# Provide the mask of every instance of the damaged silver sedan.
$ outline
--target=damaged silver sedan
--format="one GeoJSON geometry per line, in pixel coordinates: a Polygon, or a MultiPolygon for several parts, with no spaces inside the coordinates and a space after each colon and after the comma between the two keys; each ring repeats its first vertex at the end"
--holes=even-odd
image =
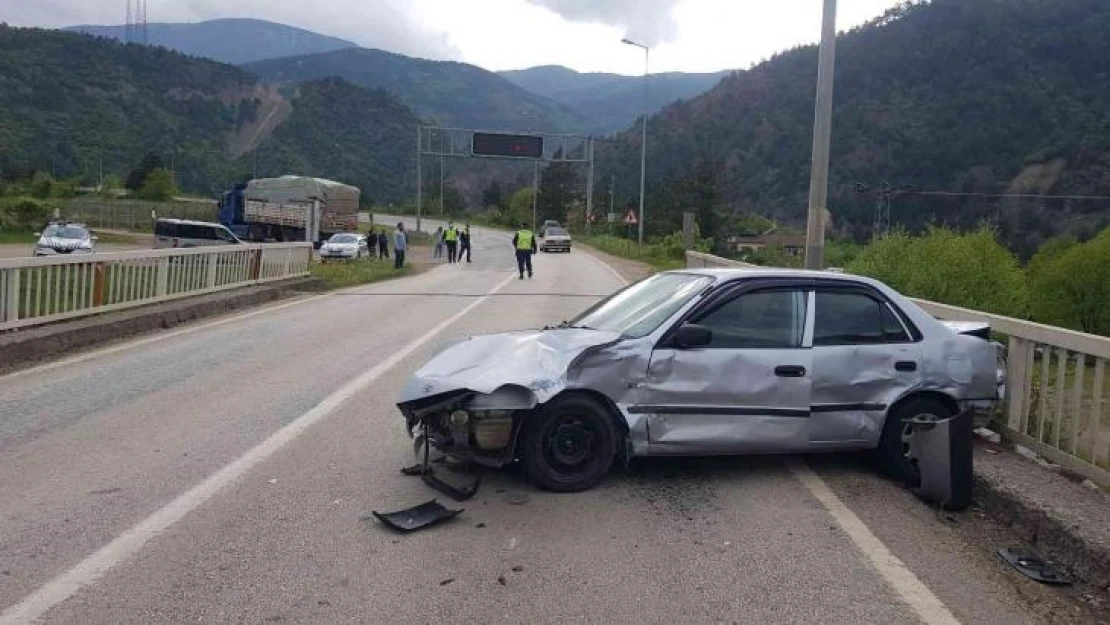
{"type": "Polygon", "coordinates": [[[449,457],[497,468],[519,460],[536,485],[554,491],[584,491],[603,478],[615,460],[643,456],[712,455],[874,450],[880,463],[896,476],[913,471],[909,450],[914,430],[907,423],[946,419],[960,413],[990,411],[999,397],[996,352],[986,324],[945,324],[879,281],[851,275],[794,270],[694,269],[659,273],[623,289],[559,327],[472,337],[445,347],[416,372],[403,391],[399,405],[411,435],[449,457]]]}

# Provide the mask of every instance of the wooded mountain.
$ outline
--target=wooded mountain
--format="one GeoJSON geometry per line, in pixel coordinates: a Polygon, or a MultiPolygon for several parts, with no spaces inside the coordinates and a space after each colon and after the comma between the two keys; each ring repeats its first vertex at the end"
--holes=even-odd
{"type": "Polygon", "coordinates": [[[418,117],[395,97],[380,91],[372,92],[338,79],[314,81],[281,90],[261,84],[256,77],[236,67],[187,56],[166,49],[118,42],[74,33],[0,26],[0,177],[11,179],[35,171],[56,171],[58,178],[79,177],[95,185],[102,165],[105,174],[123,177],[148,153],[155,153],[175,170],[178,183],[185,191],[213,194],[256,172],[259,176],[293,174],[326,176],[357,185],[370,197],[386,201],[400,201],[409,170],[418,117]]]}
{"type": "MultiPolygon", "coordinates": [[[[219,19],[195,23],[152,23],[146,26],[150,45],[162,46],[187,54],[233,64],[239,64],[265,59],[317,53],[355,47],[355,43],[287,25],[256,19],[219,19]]],[[[122,25],[103,26],[81,25],[65,29],[124,41],[126,27],[122,25]]]]}
{"type": "MultiPolygon", "coordinates": [[[[604,135],[612,134],[634,122],[644,112],[644,77],[604,73],[581,73],[562,66],[540,66],[521,70],[502,71],[498,73],[528,91],[548,98],[574,109],[586,119],[588,124],[586,131],[604,135]]],[[[647,104],[650,113],[656,113],[668,104],[698,95],[710,89],[731,72],[685,73],[675,72],[651,74],[648,79],[647,104]]]]}
{"type": "MultiPolygon", "coordinates": [[[[892,222],[914,228],[934,220],[962,227],[987,219],[996,219],[1008,244],[1028,255],[1044,237],[1064,232],[1086,237],[1108,221],[1110,201],[990,198],[990,194],[1110,195],[1110,20],[1110,4],[1104,0],[934,0],[929,3],[908,3],[838,38],[829,205],[836,229],[860,239],[870,236],[876,197],[855,192],[857,182],[876,187],[882,182],[923,191],[985,194],[959,197],[905,194],[893,198],[892,222]]],[[[681,226],[680,211],[690,206],[676,190],[694,186],[717,201],[722,212],[760,212],[802,226],[807,203],[817,63],[816,46],[787,51],[750,70],[735,73],[705,95],[668,107],[649,122],[648,181],[655,181],[648,202],[647,228],[673,232],[681,226]]],[[[616,174],[619,196],[632,201],[638,179],[639,128],[631,127],[614,147],[599,151],[600,175],[616,174]]]]}
{"type": "Polygon", "coordinates": [[[383,89],[398,96],[425,119],[443,125],[507,131],[566,131],[584,127],[585,121],[569,108],[527,91],[492,72],[465,63],[417,59],[380,50],[357,48],[326,53],[263,61],[243,65],[245,69],[269,81],[297,82],[335,76],[368,88],[383,89]]]}

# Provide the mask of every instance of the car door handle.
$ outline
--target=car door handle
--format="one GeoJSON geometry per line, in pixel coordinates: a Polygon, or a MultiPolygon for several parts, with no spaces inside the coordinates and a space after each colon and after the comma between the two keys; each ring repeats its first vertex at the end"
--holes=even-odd
{"type": "Polygon", "coordinates": [[[774,371],[776,376],[781,377],[791,377],[795,378],[800,377],[804,377],[806,373],[806,369],[802,366],[789,365],[776,367],[774,371]]]}
{"type": "Polygon", "coordinates": [[[917,370],[918,366],[916,362],[910,361],[899,361],[895,363],[895,367],[896,371],[903,372],[913,372],[917,370]]]}

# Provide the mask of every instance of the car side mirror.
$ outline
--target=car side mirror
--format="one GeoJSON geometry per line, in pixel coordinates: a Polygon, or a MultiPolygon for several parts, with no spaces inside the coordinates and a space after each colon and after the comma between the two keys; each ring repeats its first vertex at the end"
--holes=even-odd
{"type": "Polygon", "coordinates": [[[707,327],[691,323],[687,323],[678,328],[673,337],[673,342],[676,347],[681,348],[694,348],[708,346],[712,340],[712,331],[707,327]]]}

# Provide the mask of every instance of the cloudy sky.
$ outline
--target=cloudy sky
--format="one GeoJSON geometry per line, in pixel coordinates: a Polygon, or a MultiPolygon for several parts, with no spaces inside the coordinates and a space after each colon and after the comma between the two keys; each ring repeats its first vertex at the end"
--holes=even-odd
{"type": "MultiPolygon", "coordinates": [[[[632,74],[643,72],[643,53],[618,42],[626,36],[652,46],[651,71],[709,71],[747,67],[780,50],[819,38],[822,0],[147,0],[150,22],[196,21],[221,17],[254,17],[285,23],[352,40],[358,44],[426,58],[461,60],[494,70],[522,68],[541,64],[560,64],[582,71],[605,71],[632,74]]],[[[78,24],[122,24],[127,0],[2,0],[0,20],[16,25],[55,27],[78,24]]],[[[897,0],[840,0],[837,23],[842,31],[869,20],[896,4],[897,0]]]]}

